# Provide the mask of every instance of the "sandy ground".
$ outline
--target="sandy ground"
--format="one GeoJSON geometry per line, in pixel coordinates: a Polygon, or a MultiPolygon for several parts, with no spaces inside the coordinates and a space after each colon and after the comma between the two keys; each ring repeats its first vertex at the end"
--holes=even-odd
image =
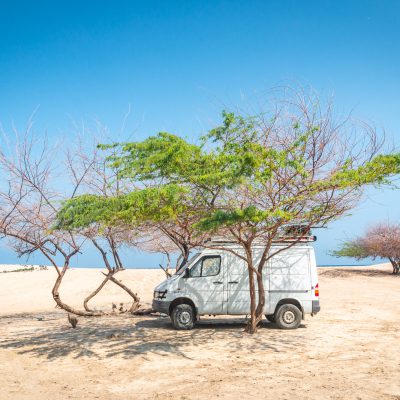
{"type": "MultiPolygon", "coordinates": [[[[322,312],[313,318],[308,317],[298,330],[283,331],[266,322],[256,335],[250,336],[243,332],[243,319],[227,318],[204,318],[194,331],[176,331],[172,329],[168,318],[120,316],[80,319],[77,329],[70,328],[64,313],[54,308],[50,293],[55,272],[51,270],[27,272],[0,273],[0,400],[45,399],[164,399],[400,399],[400,277],[391,277],[389,266],[376,268],[319,269],[322,312]]],[[[102,279],[100,272],[95,270],[70,270],[62,292],[64,300],[74,304],[102,279]]],[[[150,303],[153,288],[164,277],[161,270],[131,270],[120,273],[120,278],[138,292],[144,302],[150,303]]],[[[119,303],[127,300],[118,288],[111,284],[93,305],[110,309],[112,302],[119,303]]]]}
{"type": "MultiPolygon", "coordinates": [[[[0,273],[0,315],[8,315],[16,313],[25,313],[55,311],[55,303],[52,297],[51,293],[56,277],[56,271],[49,266],[47,270],[0,273]]],[[[82,308],[83,299],[100,284],[104,277],[100,269],[79,269],[71,268],[66,274],[60,289],[60,296],[64,302],[76,307],[82,308]]],[[[121,271],[115,277],[122,281],[141,297],[141,302],[145,305],[151,305],[154,287],[166,277],[162,269],[139,269],[121,271]]],[[[90,304],[95,309],[102,309],[106,311],[111,311],[113,302],[119,306],[122,301],[127,308],[132,298],[115,284],[109,282],[90,304]]]]}

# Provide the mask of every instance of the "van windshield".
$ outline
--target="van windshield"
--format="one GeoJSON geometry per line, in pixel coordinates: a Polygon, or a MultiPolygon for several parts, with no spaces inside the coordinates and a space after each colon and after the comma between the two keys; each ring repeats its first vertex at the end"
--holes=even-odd
{"type": "Polygon", "coordinates": [[[174,275],[181,275],[192,263],[200,254],[200,252],[199,252],[197,253],[196,253],[191,257],[189,259],[183,267],[176,271],[174,275]]]}

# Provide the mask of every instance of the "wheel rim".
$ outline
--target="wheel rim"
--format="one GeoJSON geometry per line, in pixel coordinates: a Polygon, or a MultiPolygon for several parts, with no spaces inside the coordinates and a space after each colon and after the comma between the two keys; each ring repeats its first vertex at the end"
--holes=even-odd
{"type": "Polygon", "coordinates": [[[179,321],[183,324],[188,324],[190,322],[191,318],[191,316],[189,312],[188,311],[184,311],[180,313],[179,317],[179,321]]]}
{"type": "Polygon", "coordinates": [[[289,310],[283,314],[283,320],[286,324],[290,324],[294,322],[296,317],[295,316],[294,312],[293,312],[289,310]]]}

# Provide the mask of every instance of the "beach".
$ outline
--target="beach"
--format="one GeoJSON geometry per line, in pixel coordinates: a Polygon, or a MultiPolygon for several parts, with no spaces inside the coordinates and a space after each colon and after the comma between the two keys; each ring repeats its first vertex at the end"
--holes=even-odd
{"type": "MultiPolygon", "coordinates": [[[[53,399],[207,399],[400,399],[400,277],[392,276],[390,264],[368,267],[318,268],[322,311],[314,317],[307,316],[298,330],[282,331],[266,321],[254,336],[243,333],[244,319],[229,317],[202,317],[196,328],[190,331],[175,331],[167,317],[157,316],[138,317],[126,314],[87,318],[79,317],[77,329],[72,329],[64,312],[56,308],[50,292],[57,274],[51,268],[20,272],[0,273],[0,396],[1,400],[53,399]]],[[[104,278],[99,269],[72,269],[67,272],[60,290],[62,300],[76,307],[81,307],[82,301],[104,278]]],[[[120,272],[116,276],[138,294],[144,306],[150,306],[154,287],[165,278],[162,270],[138,269],[120,272]]],[[[91,304],[94,308],[111,311],[112,302],[125,308],[129,305],[129,297],[110,282],[91,304]]]]}

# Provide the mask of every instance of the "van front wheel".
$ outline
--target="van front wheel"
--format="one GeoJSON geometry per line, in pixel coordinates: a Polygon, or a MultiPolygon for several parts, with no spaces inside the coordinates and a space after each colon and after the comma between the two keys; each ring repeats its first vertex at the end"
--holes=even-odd
{"type": "Polygon", "coordinates": [[[186,330],[193,329],[195,320],[195,314],[192,306],[185,304],[178,304],[173,310],[171,314],[171,319],[173,326],[177,329],[182,330],[186,330]]]}
{"type": "Polygon", "coordinates": [[[292,304],[282,304],[278,309],[275,314],[275,318],[277,326],[282,329],[294,329],[298,328],[301,322],[302,318],[302,314],[298,307],[292,304]]]}

